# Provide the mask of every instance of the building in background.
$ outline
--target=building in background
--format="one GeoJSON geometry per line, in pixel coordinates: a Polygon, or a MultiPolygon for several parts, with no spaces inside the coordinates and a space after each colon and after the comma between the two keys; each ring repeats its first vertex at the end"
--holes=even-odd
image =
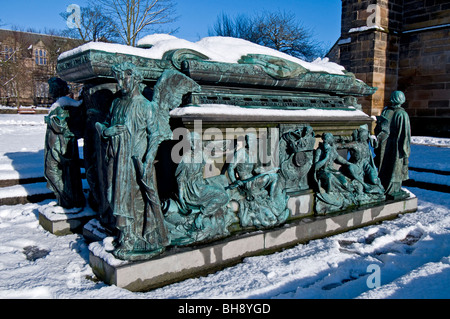
{"type": "Polygon", "coordinates": [[[374,87],[378,87],[378,91],[372,96],[360,101],[365,112],[370,115],[379,115],[384,106],[388,105],[391,92],[399,89],[406,94],[407,101],[404,106],[411,118],[413,135],[450,136],[450,1],[438,0],[342,0],[342,13],[341,36],[328,54],[329,59],[342,65],[359,79],[374,87]]]}
{"type": "Polygon", "coordinates": [[[74,39],[57,36],[29,32],[15,31],[0,29],[0,104],[11,106],[28,106],[33,105],[38,106],[51,104],[53,102],[48,96],[48,79],[56,75],[56,65],[59,54],[80,45],[82,41],[74,39]]]}

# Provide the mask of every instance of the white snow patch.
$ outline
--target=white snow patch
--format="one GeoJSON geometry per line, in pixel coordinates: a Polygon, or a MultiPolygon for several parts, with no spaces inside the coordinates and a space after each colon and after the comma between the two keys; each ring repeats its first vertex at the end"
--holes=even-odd
{"type": "Polygon", "coordinates": [[[111,252],[115,249],[113,244],[114,238],[112,237],[106,237],[103,241],[91,243],[89,246],[89,250],[96,256],[102,259],[112,266],[119,266],[127,264],[128,262],[118,259],[113,256],[111,252]]]}
{"type": "Polygon", "coordinates": [[[318,117],[322,116],[327,117],[368,117],[364,112],[355,109],[351,107],[350,110],[332,110],[316,109],[312,108],[308,109],[290,110],[255,108],[247,108],[233,105],[217,104],[202,104],[198,106],[190,106],[177,108],[171,111],[170,115],[174,117],[180,117],[188,115],[219,115],[250,116],[282,117],[291,118],[294,116],[299,117],[318,117]]]}
{"type": "Polygon", "coordinates": [[[412,144],[421,145],[430,145],[444,147],[449,147],[450,149],[450,139],[448,138],[442,138],[423,136],[414,136],[412,137],[411,138],[411,142],[412,144]]]}
{"type": "Polygon", "coordinates": [[[352,28],[347,32],[349,33],[360,32],[370,30],[380,30],[382,31],[386,30],[382,27],[377,25],[372,25],[374,26],[364,26],[356,28],[352,28]]]}
{"type": "Polygon", "coordinates": [[[344,44],[345,44],[351,43],[351,37],[344,39],[340,39],[338,42],[339,45],[344,44]]]}
{"type": "Polygon", "coordinates": [[[69,219],[87,217],[96,215],[96,212],[89,207],[81,208],[72,208],[68,209],[57,205],[57,202],[53,201],[48,204],[41,206],[38,210],[40,214],[41,214],[51,221],[60,221],[69,219]]]}

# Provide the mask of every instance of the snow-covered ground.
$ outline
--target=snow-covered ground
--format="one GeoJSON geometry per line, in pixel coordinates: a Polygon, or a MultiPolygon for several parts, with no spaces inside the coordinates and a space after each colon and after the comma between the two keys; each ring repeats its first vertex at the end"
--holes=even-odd
{"type": "MultiPolygon", "coordinates": [[[[408,188],[419,198],[419,208],[416,213],[406,214],[394,220],[314,241],[270,255],[246,258],[242,263],[207,276],[187,280],[145,293],[135,293],[97,281],[88,263],[88,247],[81,235],[55,236],[43,230],[38,221],[38,209],[51,201],[35,204],[0,206],[0,298],[153,298],[238,298],[290,299],[305,298],[450,298],[450,194],[416,188],[408,188]]],[[[22,177],[42,173],[43,149],[45,130],[43,115],[2,115],[0,117],[0,179],[16,174],[22,177]]],[[[449,171],[450,139],[441,139],[414,137],[410,166],[449,171]],[[435,143],[442,147],[427,146],[435,143]]],[[[441,176],[433,182],[449,185],[450,176],[441,176]]],[[[420,180],[420,173],[412,172],[414,179],[420,180]]]]}

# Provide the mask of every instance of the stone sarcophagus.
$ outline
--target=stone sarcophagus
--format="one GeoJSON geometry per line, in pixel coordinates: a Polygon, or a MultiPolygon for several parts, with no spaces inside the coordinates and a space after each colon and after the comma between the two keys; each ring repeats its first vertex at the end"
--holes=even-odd
{"type": "Polygon", "coordinates": [[[84,84],[82,114],[86,178],[89,185],[89,204],[97,213],[97,221],[109,236],[91,244],[90,263],[98,277],[106,282],[133,290],[145,290],[230,265],[247,256],[266,253],[303,242],[379,221],[417,208],[413,197],[401,190],[393,197],[386,193],[384,181],[379,179],[372,149],[378,139],[370,134],[373,119],[361,111],[356,98],[373,94],[377,89],[368,86],[338,65],[319,59],[310,63],[238,39],[213,37],[193,43],[165,35],[153,35],[143,39],[136,48],[114,44],[90,43],[60,55],[57,74],[64,80],[84,84]]]}

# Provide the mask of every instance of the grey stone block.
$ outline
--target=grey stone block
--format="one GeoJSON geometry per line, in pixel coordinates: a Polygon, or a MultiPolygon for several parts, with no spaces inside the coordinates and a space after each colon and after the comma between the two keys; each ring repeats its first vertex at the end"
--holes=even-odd
{"type": "Polygon", "coordinates": [[[311,216],[298,219],[276,229],[239,234],[207,245],[171,249],[156,258],[142,262],[126,262],[115,259],[113,255],[102,249],[101,242],[92,243],[89,247],[90,251],[89,262],[97,277],[107,283],[133,291],[145,291],[189,278],[202,275],[216,271],[240,262],[244,257],[266,254],[312,240],[329,236],[382,221],[395,218],[400,214],[413,212],[417,210],[417,198],[413,196],[405,200],[389,202],[383,205],[340,214],[319,217],[311,216]]]}
{"type": "Polygon", "coordinates": [[[53,206],[51,203],[50,205],[44,206],[39,209],[39,222],[42,227],[49,232],[53,234],[58,236],[62,236],[75,233],[81,233],[83,229],[83,226],[93,218],[96,217],[96,213],[92,210],[87,208],[83,209],[79,209],[79,211],[69,210],[65,210],[59,207],[53,206]],[[57,211],[58,209],[67,212],[63,213],[57,211]],[[55,209],[55,211],[51,210],[55,209]]]}

